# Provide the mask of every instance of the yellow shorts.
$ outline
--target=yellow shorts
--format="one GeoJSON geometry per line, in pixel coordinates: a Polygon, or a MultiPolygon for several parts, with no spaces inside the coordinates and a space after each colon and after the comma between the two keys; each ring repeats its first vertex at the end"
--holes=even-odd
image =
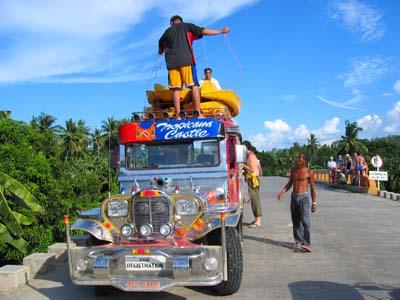
{"type": "Polygon", "coordinates": [[[182,66],[184,67],[180,67],[168,69],[168,84],[169,88],[182,88],[183,84],[184,84],[188,87],[195,85],[198,85],[198,82],[196,72],[196,67],[194,66],[182,66]]]}

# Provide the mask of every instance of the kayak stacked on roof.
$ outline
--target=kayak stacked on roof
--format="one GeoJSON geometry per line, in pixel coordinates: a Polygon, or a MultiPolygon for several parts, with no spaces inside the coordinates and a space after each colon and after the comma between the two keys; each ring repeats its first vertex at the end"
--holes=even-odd
{"type": "MultiPolygon", "coordinates": [[[[200,108],[202,113],[205,115],[210,115],[218,113],[228,113],[229,116],[234,117],[238,115],[240,111],[240,98],[236,93],[230,90],[217,90],[212,83],[205,82],[200,90],[201,98],[200,108]]],[[[176,113],[173,104],[173,99],[172,95],[173,91],[159,84],[154,84],[154,91],[147,91],[146,93],[148,101],[151,106],[151,111],[167,112],[171,117],[176,113]]],[[[180,98],[182,105],[184,111],[192,111],[194,108],[191,90],[187,89],[182,89],[180,92],[180,98]]]]}

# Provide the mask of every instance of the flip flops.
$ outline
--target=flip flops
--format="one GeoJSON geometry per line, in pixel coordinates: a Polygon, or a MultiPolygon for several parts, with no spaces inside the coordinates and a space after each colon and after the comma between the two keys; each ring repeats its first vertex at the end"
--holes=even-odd
{"type": "Polygon", "coordinates": [[[254,222],[253,222],[247,226],[250,228],[257,228],[263,226],[260,224],[258,224],[254,222]]]}

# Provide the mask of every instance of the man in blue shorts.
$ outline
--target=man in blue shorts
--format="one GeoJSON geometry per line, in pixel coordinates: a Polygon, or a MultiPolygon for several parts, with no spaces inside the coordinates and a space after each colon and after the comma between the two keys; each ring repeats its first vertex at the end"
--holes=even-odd
{"type": "Polygon", "coordinates": [[[159,40],[159,55],[165,54],[165,59],[168,71],[168,82],[169,88],[173,90],[173,101],[175,109],[176,118],[180,119],[179,115],[180,111],[180,94],[183,84],[192,89],[192,94],[195,110],[200,111],[200,94],[198,81],[196,71],[196,62],[192,46],[192,42],[203,37],[203,35],[213,35],[227,33],[231,30],[227,27],[217,30],[197,26],[191,23],[184,23],[182,17],[176,15],[170,18],[170,27],[164,33],[159,40]]]}

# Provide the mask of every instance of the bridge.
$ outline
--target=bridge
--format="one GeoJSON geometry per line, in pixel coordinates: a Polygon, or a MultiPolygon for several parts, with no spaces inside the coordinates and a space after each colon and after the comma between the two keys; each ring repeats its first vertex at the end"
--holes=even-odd
{"type": "MultiPolygon", "coordinates": [[[[263,213],[263,225],[259,228],[244,227],[244,271],[242,285],[238,293],[227,298],[232,299],[292,299],[296,300],[307,299],[400,299],[400,202],[369,195],[353,193],[324,186],[317,186],[318,211],[312,216],[312,253],[299,252],[292,248],[292,227],[289,207],[290,201],[288,192],[283,202],[276,201],[276,193],[287,183],[287,178],[275,177],[263,177],[261,184],[261,194],[263,213]]],[[[26,299],[32,300],[47,299],[95,299],[92,287],[76,286],[69,282],[67,264],[59,264],[54,271],[39,276],[31,280],[26,287],[11,293],[0,293],[0,300],[26,299]]],[[[110,295],[100,299],[149,299],[153,300],[186,299],[211,299],[217,296],[206,288],[196,288],[176,287],[160,293],[127,293],[113,289],[110,295]]],[[[250,205],[246,203],[244,223],[253,220],[250,205]]]]}

